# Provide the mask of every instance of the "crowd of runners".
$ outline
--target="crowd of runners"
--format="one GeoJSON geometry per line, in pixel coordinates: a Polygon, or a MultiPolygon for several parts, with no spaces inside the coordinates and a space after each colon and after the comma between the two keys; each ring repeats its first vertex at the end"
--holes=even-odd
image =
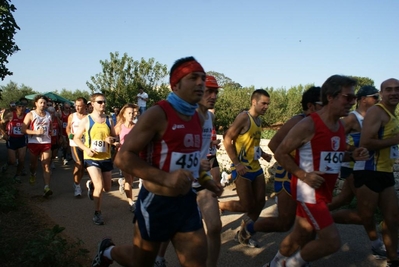
{"type": "Polygon", "coordinates": [[[388,267],[399,266],[397,253],[398,227],[398,202],[394,186],[393,165],[399,157],[399,121],[395,114],[399,99],[399,80],[392,78],[383,81],[379,90],[372,85],[364,86],[355,92],[357,81],[347,76],[332,75],[319,87],[311,87],[303,93],[301,104],[304,112],[294,116],[282,126],[268,144],[274,155],[266,153],[260,145],[262,129],[261,116],[265,114],[271,101],[269,93],[262,89],[254,90],[249,100],[250,108],[239,113],[224,135],[223,141],[216,138],[214,109],[220,87],[214,77],[208,74],[193,56],[176,60],[170,71],[171,92],[167,98],[147,109],[148,95],[141,88],[136,102],[113,108],[113,114],[108,114],[106,94],[94,93],[89,100],[79,96],[73,103],[67,102],[58,105],[42,94],[34,97],[32,110],[27,109],[29,101],[24,97],[13,103],[1,113],[1,132],[8,148],[8,164],[2,168],[15,168],[14,180],[21,183],[21,176],[29,175],[29,183],[37,183],[36,171],[40,162],[43,170],[43,196],[47,198],[54,193],[51,188],[51,174],[55,166],[52,161],[60,155],[63,164],[74,164],[71,180],[73,197],[80,197],[85,190],[94,205],[93,224],[103,225],[101,202],[103,193],[111,190],[111,170],[118,168],[123,178],[118,180],[120,192],[126,195],[126,202],[134,217],[134,235],[132,244],[114,244],[110,238],[105,238],[100,242],[92,266],[108,266],[115,261],[123,266],[166,266],[165,251],[170,242],[173,246],[181,266],[217,266],[220,255],[222,223],[219,216],[225,211],[243,213],[244,217],[235,237],[236,241],[250,248],[259,246],[254,235],[258,232],[289,232],[282,242],[274,258],[263,266],[275,267],[309,266],[311,262],[335,253],[342,246],[336,223],[363,225],[370,242],[370,249],[377,258],[386,258],[388,267]],[[277,200],[278,216],[261,218],[260,214],[265,205],[265,176],[259,159],[269,161],[274,157],[278,163],[274,184],[277,200]],[[217,201],[223,193],[217,150],[222,141],[231,162],[231,177],[237,189],[238,201],[217,201]],[[381,210],[383,218],[381,238],[376,228],[374,216],[377,207],[381,210]],[[338,177],[346,180],[341,193],[333,197],[333,191],[338,177]],[[353,200],[357,197],[357,210],[338,209],[353,200]],[[139,196],[133,196],[132,184],[135,179],[140,179],[139,196]],[[29,171],[25,170],[25,154],[29,151],[29,171]],[[86,171],[90,177],[86,184],[80,184],[86,171]]]}

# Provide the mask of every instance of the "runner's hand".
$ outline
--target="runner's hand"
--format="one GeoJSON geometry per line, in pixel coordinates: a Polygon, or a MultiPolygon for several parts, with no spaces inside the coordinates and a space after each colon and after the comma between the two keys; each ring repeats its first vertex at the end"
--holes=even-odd
{"type": "Polygon", "coordinates": [[[97,151],[96,151],[92,149],[88,148],[85,150],[87,155],[90,157],[93,157],[96,153],[97,155],[97,151]]]}
{"type": "Polygon", "coordinates": [[[209,180],[205,183],[204,187],[208,190],[214,193],[211,195],[214,197],[220,197],[222,194],[224,190],[220,183],[217,182],[213,180],[209,180]]]}
{"type": "Polygon", "coordinates": [[[353,159],[357,161],[364,161],[369,159],[369,152],[366,148],[362,147],[360,147],[353,150],[352,155],[353,159]]]}
{"type": "Polygon", "coordinates": [[[240,176],[242,176],[246,174],[248,169],[247,170],[246,166],[241,163],[240,163],[236,165],[235,164],[235,168],[237,172],[240,176]]]}
{"type": "Polygon", "coordinates": [[[324,178],[319,175],[325,174],[323,172],[315,171],[313,172],[306,173],[305,177],[301,180],[306,183],[313,188],[317,189],[318,188],[325,182],[324,178]]]}
{"type": "Polygon", "coordinates": [[[262,154],[262,158],[268,162],[270,162],[272,158],[272,155],[264,152],[262,154]]]}
{"type": "Polygon", "coordinates": [[[194,178],[191,172],[187,170],[181,169],[177,170],[169,173],[164,181],[164,185],[169,188],[176,189],[183,195],[187,194],[190,189],[191,191],[192,183],[194,180],[194,178]]]}
{"type": "Polygon", "coordinates": [[[206,159],[201,159],[200,166],[200,171],[210,171],[211,169],[210,161],[206,159]]]}

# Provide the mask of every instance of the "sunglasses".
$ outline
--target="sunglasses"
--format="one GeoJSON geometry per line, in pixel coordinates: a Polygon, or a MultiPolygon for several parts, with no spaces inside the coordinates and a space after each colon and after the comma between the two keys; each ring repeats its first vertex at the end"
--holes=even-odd
{"type": "Polygon", "coordinates": [[[353,94],[341,94],[341,96],[343,96],[346,100],[348,103],[352,102],[357,99],[357,96],[353,94]]]}
{"type": "Polygon", "coordinates": [[[105,104],[106,104],[106,103],[105,99],[104,101],[95,101],[96,103],[100,105],[105,104]]]}

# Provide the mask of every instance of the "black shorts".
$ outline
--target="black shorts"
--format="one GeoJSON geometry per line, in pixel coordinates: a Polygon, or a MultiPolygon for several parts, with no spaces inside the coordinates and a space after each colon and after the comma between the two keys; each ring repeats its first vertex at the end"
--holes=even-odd
{"type": "Polygon", "coordinates": [[[387,188],[395,185],[395,181],[393,173],[389,172],[372,171],[362,170],[360,171],[353,171],[354,179],[354,184],[355,188],[359,188],[364,185],[368,187],[371,190],[377,193],[383,192],[382,191],[387,188]]]}
{"type": "Polygon", "coordinates": [[[143,185],[139,193],[133,222],[137,222],[141,235],[144,240],[155,242],[162,242],[170,240],[176,233],[192,232],[202,228],[202,218],[196,200],[196,194],[191,190],[185,195],[175,197],[171,197],[156,195],[148,191],[143,185]]]}
{"type": "Polygon", "coordinates": [[[341,167],[340,172],[340,178],[345,179],[349,177],[353,172],[353,169],[351,168],[345,167],[341,167]]]}
{"type": "Polygon", "coordinates": [[[86,159],[85,158],[84,163],[87,169],[88,168],[92,166],[100,169],[102,173],[103,172],[111,172],[113,169],[113,164],[111,160],[112,159],[100,160],[96,160],[86,159]]]}
{"type": "Polygon", "coordinates": [[[216,155],[212,155],[214,156],[209,157],[210,165],[211,163],[211,168],[214,168],[219,167],[219,163],[218,163],[216,155]]]}
{"type": "Polygon", "coordinates": [[[6,143],[6,147],[9,149],[13,150],[17,150],[19,149],[27,146],[26,140],[25,136],[19,137],[14,137],[10,136],[6,143]]]}

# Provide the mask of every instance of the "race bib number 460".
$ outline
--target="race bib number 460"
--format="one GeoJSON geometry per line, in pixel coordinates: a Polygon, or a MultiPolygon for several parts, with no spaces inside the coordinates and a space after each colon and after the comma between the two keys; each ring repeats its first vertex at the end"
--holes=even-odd
{"type": "Polygon", "coordinates": [[[344,152],[340,152],[334,151],[328,152],[322,151],[320,157],[320,162],[319,171],[330,174],[338,174],[340,170],[341,166],[342,161],[343,163],[344,152]]]}
{"type": "Polygon", "coordinates": [[[174,171],[179,169],[183,169],[187,170],[191,172],[195,179],[198,179],[199,175],[200,161],[200,151],[190,153],[186,153],[172,152],[170,166],[169,170],[174,171]]]}

